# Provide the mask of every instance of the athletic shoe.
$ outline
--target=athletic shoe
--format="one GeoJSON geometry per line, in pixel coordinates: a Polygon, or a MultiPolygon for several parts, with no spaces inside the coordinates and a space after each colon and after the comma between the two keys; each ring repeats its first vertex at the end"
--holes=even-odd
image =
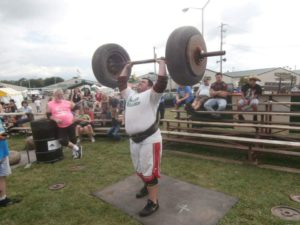
{"type": "Polygon", "coordinates": [[[5,199],[0,201],[0,207],[6,207],[10,205],[12,205],[18,203],[22,201],[19,197],[18,199],[16,198],[5,198],[5,199]]]}
{"type": "Polygon", "coordinates": [[[91,140],[91,142],[94,143],[95,141],[95,139],[92,135],[91,140]]]}
{"type": "Polygon", "coordinates": [[[159,206],[158,201],[156,204],[149,199],[148,200],[146,206],[144,207],[142,211],[139,212],[139,216],[144,217],[149,216],[158,210],[159,206]]]}
{"type": "Polygon", "coordinates": [[[82,146],[78,146],[78,150],[73,151],[73,159],[78,159],[82,158],[83,152],[82,146]]]}
{"type": "Polygon", "coordinates": [[[144,185],[143,188],[142,187],[138,193],[136,193],[136,198],[142,198],[148,195],[148,190],[146,185],[144,185]]]}
{"type": "Polygon", "coordinates": [[[73,159],[78,159],[78,155],[77,151],[74,150],[72,154],[73,159]]]}
{"type": "Polygon", "coordinates": [[[80,148],[77,150],[78,156],[78,158],[82,158],[83,154],[83,147],[81,146],[77,146],[80,148]]]}

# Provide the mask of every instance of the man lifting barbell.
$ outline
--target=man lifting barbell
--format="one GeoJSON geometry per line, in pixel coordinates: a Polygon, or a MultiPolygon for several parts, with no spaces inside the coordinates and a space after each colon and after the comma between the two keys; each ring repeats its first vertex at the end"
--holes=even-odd
{"type": "MultiPolygon", "coordinates": [[[[162,138],[160,132],[156,115],[159,103],[167,84],[166,67],[164,59],[152,59],[136,61],[131,61],[129,55],[123,47],[117,44],[111,43],[100,46],[95,52],[92,59],[92,67],[95,77],[102,85],[114,88],[118,87],[123,97],[127,100],[125,114],[125,127],[126,131],[130,136],[130,146],[132,159],[135,169],[144,182],[144,186],[136,196],[138,198],[146,196],[149,192],[149,199],[144,209],[140,211],[139,216],[148,216],[155,212],[159,207],[157,199],[158,183],[158,179],[160,175],[160,163],[162,138]],[[155,62],[159,63],[159,73],[157,81],[154,86],[152,81],[148,79],[141,79],[137,87],[137,93],[127,87],[127,81],[131,72],[131,66],[136,64],[153,63],[155,62]]],[[[170,76],[177,83],[186,86],[194,85],[200,81],[205,73],[207,61],[207,57],[224,55],[226,51],[207,52],[205,42],[201,34],[196,28],[189,26],[185,26],[176,29],[171,33],[167,41],[165,58],[170,76]]]]}
{"type": "Polygon", "coordinates": [[[159,67],[159,72],[157,81],[153,86],[153,82],[149,79],[141,79],[137,86],[137,92],[126,86],[130,72],[131,64],[126,65],[118,78],[118,84],[121,94],[126,101],[125,120],[125,129],[130,137],[130,148],[132,161],[137,174],[141,178],[144,183],[144,187],[136,195],[137,198],[141,198],[149,194],[149,198],[146,205],[138,214],[143,217],[148,216],[155,212],[159,208],[158,199],[158,178],[160,178],[160,163],[162,151],[162,137],[158,125],[157,111],[160,100],[167,85],[166,66],[164,60],[157,60],[159,67]]]}

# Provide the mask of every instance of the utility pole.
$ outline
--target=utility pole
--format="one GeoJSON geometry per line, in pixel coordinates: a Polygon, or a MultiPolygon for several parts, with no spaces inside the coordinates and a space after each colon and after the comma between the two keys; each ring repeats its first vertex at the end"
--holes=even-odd
{"type": "Polygon", "coordinates": [[[207,0],[207,1],[203,7],[201,8],[190,7],[182,9],[183,12],[187,12],[190,8],[191,9],[201,10],[202,18],[202,22],[201,20],[202,25],[201,27],[202,31],[202,35],[204,38],[204,11],[208,4],[209,4],[210,0],[207,0]]]}
{"type": "MultiPolygon", "coordinates": [[[[224,45],[223,38],[224,36],[223,35],[226,31],[225,29],[224,31],[224,26],[228,24],[225,24],[221,23],[220,30],[221,34],[220,47],[220,51],[224,50],[223,49],[223,43],[224,45]]],[[[220,55],[220,73],[222,73],[222,67],[223,57],[224,56],[220,55]]]]}
{"type": "MultiPolygon", "coordinates": [[[[153,50],[154,58],[156,61],[157,57],[156,52],[156,48],[154,45],[153,50]]],[[[157,75],[156,68],[156,62],[154,62],[154,74],[157,75]]]]}
{"type": "Polygon", "coordinates": [[[202,8],[201,11],[202,11],[201,15],[202,13],[202,28],[201,26],[202,30],[202,35],[204,38],[204,10],[208,4],[210,0],[208,0],[202,8]]]}

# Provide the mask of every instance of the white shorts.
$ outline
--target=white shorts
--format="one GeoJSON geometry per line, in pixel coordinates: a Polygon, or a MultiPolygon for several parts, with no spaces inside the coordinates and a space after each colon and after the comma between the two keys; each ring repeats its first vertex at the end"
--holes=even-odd
{"type": "Polygon", "coordinates": [[[130,148],[133,165],[138,176],[140,176],[143,181],[146,182],[153,180],[156,176],[156,178],[160,178],[160,166],[162,151],[162,141],[161,141],[150,143],[145,142],[137,143],[130,141],[130,148]]]}
{"type": "Polygon", "coordinates": [[[9,163],[9,159],[10,158],[6,157],[1,160],[0,161],[0,177],[5,177],[11,174],[11,169],[9,163]]]}

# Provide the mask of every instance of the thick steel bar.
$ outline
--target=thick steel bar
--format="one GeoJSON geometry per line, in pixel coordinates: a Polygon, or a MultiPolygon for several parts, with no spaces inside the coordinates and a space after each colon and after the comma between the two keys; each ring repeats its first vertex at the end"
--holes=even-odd
{"type": "MultiPolygon", "coordinates": [[[[131,60],[131,64],[135,65],[140,64],[152,63],[156,62],[156,59],[148,59],[146,60],[132,61],[131,60]]],[[[166,58],[163,57],[161,58],[157,58],[160,59],[164,60],[166,58]]]]}
{"type": "Polygon", "coordinates": [[[213,52],[206,52],[200,53],[199,57],[201,58],[205,57],[209,57],[218,56],[225,55],[226,53],[226,51],[215,51],[213,52]]]}
{"type": "MultiPolygon", "coordinates": [[[[199,54],[199,59],[206,57],[210,57],[224,55],[227,53],[224,51],[215,51],[213,52],[204,52],[199,54]]],[[[148,59],[146,60],[132,61],[130,62],[134,65],[140,64],[153,63],[157,61],[154,59],[148,59]]],[[[160,58],[158,58],[163,60],[166,58],[162,57],[160,58]]]]}

